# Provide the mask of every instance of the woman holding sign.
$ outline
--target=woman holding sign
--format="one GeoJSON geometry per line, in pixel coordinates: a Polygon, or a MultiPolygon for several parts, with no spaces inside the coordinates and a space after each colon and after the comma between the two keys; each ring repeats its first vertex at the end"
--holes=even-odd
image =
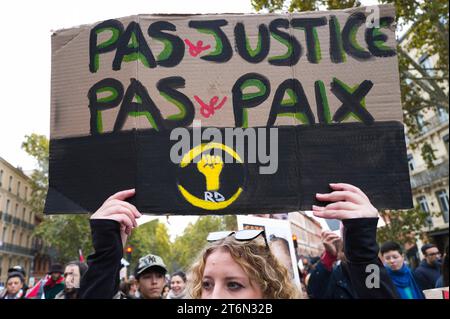
{"type": "MultiPolygon", "coordinates": [[[[291,288],[287,270],[271,259],[273,255],[268,249],[262,232],[255,234],[235,232],[209,234],[209,243],[192,269],[192,296],[198,298],[294,298],[298,293],[291,288]],[[282,293],[279,289],[268,287],[278,280],[287,292],[282,293]],[[228,275],[231,266],[239,278],[232,278],[228,275]],[[275,272],[269,273],[270,265],[275,272]],[[246,293],[241,295],[238,291],[246,293]]],[[[347,260],[343,265],[344,273],[352,284],[349,298],[398,298],[395,288],[378,256],[378,247],[376,239],[378,212],[364,193],[358,188],[348,183],[330,184],[331,193],[315,195],[319,201],[330,202],[327,206],[313,206],[314,216],[342,220],[344,227],[344,250],[347,260]]],[[[124,245],[128,236],[137,225],[136,221],[141,215],[136,208],[125,200],[135,194],[135,189],[118,192],[110,197],[91,217],[91,225],[95,254],[88,257],[89,269],[82,281],[81,298],[113,298],[117,293],[119,280],[118,273],[124,245]]]]}

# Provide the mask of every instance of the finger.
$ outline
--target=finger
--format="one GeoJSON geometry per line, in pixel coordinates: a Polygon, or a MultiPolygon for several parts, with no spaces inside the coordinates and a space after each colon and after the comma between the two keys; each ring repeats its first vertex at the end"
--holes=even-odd
{"type": "Polygon", "coordinates": [[[110,207],[113,209],[111,215],[126,215],[131,222],[132,225],[134,225],[134,227],[137,227],[137,222],[131,210],[126,207],[117,205],[119,206],[110,207]]]}
{"type": "Polygon", "coordinates": [[[136,219],[137,218],[138,218],[142,216],[142,213],[139,212],[137,208],[133,204],[123,201],[122,200],[121,204],[124,205],[130,209],[133,213],[136,219]]]}
{"type": "Polygon", "coordinates": [[[359,207],[357,205],[351,202],[345,202],[339,201],[341,202],[337,202],[329,204],[325,207],[326,211],[327,209],[342,210],[355,210],[359,207]]]}
{"type": "Polygon", "coordinates": [[[325,207],[313,205],[312,208],[313,212],[314,210],[321,211],[325,210],[325,207]]]}
{"type": "Polygon", "coordinates": [[[326,235],[324,235],[328,238],[336,237],[338,235],[336,234],[335,233],[331,231],[327,231],[326,235]]]}
{"type": "Polygon", "coordinates": [[[110,217],[117,221],[119,222],[119,223],[127,228],[133,228],[133,224],[131,220],[127,215],[123,214],[117,214],[110,217]]]}
{"type": "Polygon", "coordinates": [[[341,240],[340,236],[338,236],[331,242],[335,243],[340,241],[341,240]]]}
{"type": "Polygon", "coordinates": [[[327,230],[323,230],[321,234],[322,238],[323,237],[325,236],[329,233],[331,232],[327,230]]]}
{"type": "Polygon", "coordinates": [[[314,216],[323,218],[328,219],[344,219],[347,217],[347,213],[346,215],[345,212],[338,210],[326,210],[324,211],[313,211],[314,216]]]}
{"type": "Polygon", "coordinates": [[[333,233],[333,234],[327,237],[327,241],[332,242],[333,242],[339,239],[340,237],[336,234],[333,233]]]}
{"type": "Polygon", "coordinates": [[[322,230],[321,237],[322,241],[325,241],[328,233],[330,232],[326,230],[324,230],[323,232],[322,230]]]}
{"type": "Polygon", "coordinates": [[[335,190],[345,190],[353,192],[359,194],[368,200],[370,200],[369,199],[365,193],[359,188],[353,185],[345,183],[329,183],[330,187],[335,190]]]}
{"type": "Polygon", "coordinates": [[[120,227],[121,231],[121,235],[129,236],[128,235],[127,230],[127,227],[123,224],[119,224],[121,225],[120,227]]]}
{"type": "Polygon", "coordinates": [[[105,204],[105,208],[108,208],[114,206],[122,206],[130,210],[131,210],[135,217],[136,218],[138,218],[142,216],[142,214],[138,211],[136,207],[130,203],[123,201],[114,199],[105,204]]]}
{"type": "Polygon", "coordinates": [[[132,212],[134,218],[138,218],[142,216],[142,215],[137,209],[135,206],[127,202],[122,201],[121,200],[120,205],[132,212]]]}
{"type": "Polygon", "coordinates": [[[333,233],[330,233],[325,236],[325,241],[330,242],[331,242],[337,239],[338,238],[340,237],[338,236],[337,235],[333,233]]]}
{"type": "Polygon", "coordinates": [[[128,236],[128,227],[121,223],[120,225],[121,225],[120,227],[121,231],[121,235],[125,234],[123,235],[128,236]]]}
{"type": "Polygon", "coordinates": [[[341,201],[348,201],[352,202],[356,204],[363,204],[365,203],[365,199],[361,198],[362,197],[358,194],[348,191],[333,191],[333,192],[325,194],[316,193],[316,198],[321,201],[330,201],[334,202],[341,201]]]}
{"type": "Polygon", "coordinates": [[[123,201],[128,198],[134,195],[135,195],[135,189],[127,189],[129,190],[124,190],[116,193],[108,198],[108,201],[114,199],[122,200],[123,201]]]}

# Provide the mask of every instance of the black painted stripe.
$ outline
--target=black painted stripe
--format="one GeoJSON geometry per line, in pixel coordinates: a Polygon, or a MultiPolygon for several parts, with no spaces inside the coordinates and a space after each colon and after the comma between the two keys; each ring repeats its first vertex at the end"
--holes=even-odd
{"type": "MultiPolygon", "coordinates": [[[[51,140],[50,147],[50,186],[45,209],[45,213],[76,213],[86,211],[95,211],[107,197],[119,190],[136,187],[136,196],[131,201],[141,212],[157,214],[233,214],[276,213],[311,209],[316,192],[329,192],[328,182],[346,182],[360,187],[378,209],[399,209],[412,207],[411,193],[403,125],[398,122],[376,122],[370,126],[359,123],[302,125],[278,127],[279,143],[279,160],[278,171],[272,175],[260,175],[258,163],[244,165],[245,180],[242,184],[244,191],[234,203],[222,210],[208,211],[193,206],[185,200],[178,190],[177,183],[180,178],[180,166],[170,161],[170,148],[176,142],[169,139],[170,132],[157,132],[153,130],[109,133],[96,136],[51,140]]],[[[242,177],[230,174],[221,176],[226,183],[242,177]]]]}

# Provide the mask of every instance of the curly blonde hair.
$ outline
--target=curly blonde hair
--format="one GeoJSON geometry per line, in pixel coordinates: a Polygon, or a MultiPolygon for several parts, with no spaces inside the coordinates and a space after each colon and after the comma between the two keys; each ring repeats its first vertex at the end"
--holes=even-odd
{"type": "Polygon", "coordinates": [[[299,298],[299,293],[297,289],[293,284],[289,276],[288,271],[284,266],[282,266],[264,243],[257,239],[249,241],[237,241],[232,235],[222,240],[209,244],[200,254],[196,261],[192,266],[189,273],[190,280],[188,284],[192,298],[200,299],[202,294],[202,281],[207,259],[214,251],[223,250],[229,252],[234,261],[241,267],[249,278],[251,282],[255,283],[261,288],[262,294],[264,299],[295,299],[299,298]]]}

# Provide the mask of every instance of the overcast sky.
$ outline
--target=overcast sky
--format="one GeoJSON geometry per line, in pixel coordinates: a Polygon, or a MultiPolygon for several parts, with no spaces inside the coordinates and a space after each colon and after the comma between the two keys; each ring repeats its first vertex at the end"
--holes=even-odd
{"type": "MultiPolygon", "coordinates": [[[[253,11],[249,0],[228,0],[224,1],[192,0],[145,0],[120,1],[114,0],[96,0],[60,1],[45,0],[35,1],[31,0],[0,1],[0,26],[1,34],[0,67],[1,94],[0,107],[0,156],[15,166],[19,166],[26,170],[34,169],[35,162],[20,148],[25,135],[33,133],[43,134],[49,137],[50,109],[50,81],[51,63],[50,38],[52,31],[84,24],[89,24],[112,18],[117,18],[134,14],[167,13],[249,13],[253,11]]],[[[192,218],[178,218],[170,217],[171,236],[177,234],[192,218]]],[[[368,5],[375,4],[375,0],[361,1],[368,5]]]]}
{"type": "MultiPolygon", "coordinates": [[[[112,18],[118,18],[135,14],[166,13],[248,13],[253,12],[249,0],[228,0],[224,1],[198,0],[193,1],[179,0],[137,0],[127,1],[107,0],[73,1],[30,0],[26,1],[0,1],[0,28],[1,32],[0,69],[1,92],[0,109],[0,156],[15,166],[19,166],[26,170],[34,169],[35,163],[20,147],[25,135],[33,133],[43,134],[49,137],[50,111],[50,84],[51,60],[50,39],[52,31],[84,24],[89,24],[112,18]]],[[[168,226],[172,238],[180,234],[189,221],[195,221],[196,217],[170,217],[168,226]]]]}

